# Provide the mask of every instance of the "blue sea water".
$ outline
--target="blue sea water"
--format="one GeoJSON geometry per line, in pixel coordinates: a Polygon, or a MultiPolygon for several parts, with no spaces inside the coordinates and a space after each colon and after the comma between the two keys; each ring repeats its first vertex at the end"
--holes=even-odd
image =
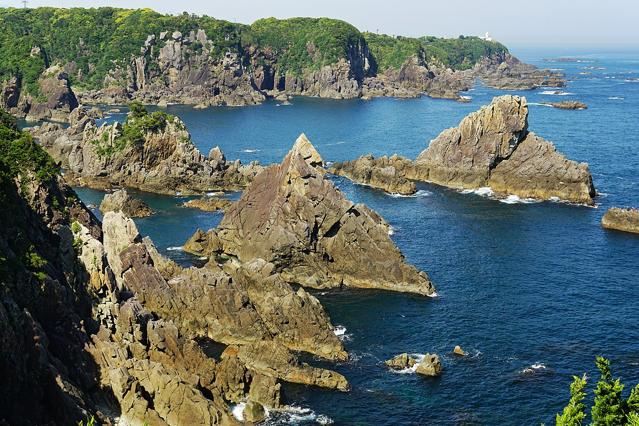
{"type": "MultiPolygon", "coordinates": [[[[598,353],[612,359],[613,371],[631,387],[639,382],[639,236],[602,230],[599,219],[610,206],[639,206],[639,52],[521,50],[513,52],[527,62],[564,71],[569,79],[567,88],[512,92],[526,96],[530,105],[530,129],[552,142],[570,158],[589,163],[598,192],[597,209],[549,202],[510,204],[421,183],[419,197],[394,197],[340,178],[333,179],[350,200],[365,203],[383,215],[395,230],[393,238],[410,262],[429,273],[440,295],[434,299],[374,291],[348,290],[317,293],[335,324],[346,327],[345,344],[352,360],[338,365],[324,364],[346,375],[353,389],[346,394],[288,385],[283,391],[288,403],[312,410],[271,417],[271,422],[303,424],[324,423],[370,425],[421,424],[464,425],[505,425],[550,424],[567,399],[572,375],[587,372],[592,382],[597,378],[593,360],[598,353]],[[400,352],[441,354],[444,374],[436,380],[390,372],[381,363],[400,352]],[[584,111],[563,111],[542,104],[566,99],[582,100],[590,107],[584,111]],[[450,354],[455,345],[460,345],[471,355],[460,359],[450,354]],[[581,57],[581,62],[543,62],[561,56],[581,57]],[[567,95],[550,94],[558,89],[567,95]]],[[[378,155],[398,153],[414,158],[442,129],[456,125],[462,117],[504,92],[478,86],[466,94],[473,98],[469,104],[426,98],[407,100],[385,99],[341,101],[296,98],[290,107],[271,102],[253,107],[198,110],[181,106],[168,107],[168,112],[181,116],[203,153],[218,144],[229,158],[267,163],[280,162],[300,132],[305,132],[327,161],[349,160],[369,152],[378,155]]],[[[198,227],[205,229],[215,226],[222,216],[177,207],[185,198],[139,194],[158,212],[154,217],[136,220],[142,233],[150,236],[165,253],[184,263],[194,260],[176,250],[198,227]]],[[[103,193],[78,188],[79,195],[88,203],[98,204],[103,193]]]]}

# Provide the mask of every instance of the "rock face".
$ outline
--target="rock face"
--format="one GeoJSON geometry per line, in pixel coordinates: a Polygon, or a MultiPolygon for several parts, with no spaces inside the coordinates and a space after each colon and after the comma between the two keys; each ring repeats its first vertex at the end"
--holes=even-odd
{"type": "Polygon", "coordinates": [[[442,367],[440,359],[438,355],[434,354],[426,354],[421,362],[417,366],[415,372],[421,375],[433,377],[441,375],[442,367]]]}
{"type": "Polygon", "coordinates": [[[228,209],[219,227],[205,235],[200,232],[196,239],[204,249],[202,253],[206,255],[225,254],[246,263],[254,259],[263,259],[273,264],[276,272],[287,282],[315,288],[330,288],[342,286],[373,288],[432,295],[435,289],[426,274],[405,263],[404,258],[388,236],[388,226],[379,215],[363,205],[355,205],[342,195],[315,165],[321,164],[321,157],[302,134],[281,164],[270,167],[258,175],[239,200],[228,209]]]}
{"type": "Polygon", "coordinates": [[[385,192],[406,195],[410,195],[416,193],[416,187],[414,182],[407,179],[403,176],[403,172],[410,161],[403,159],[398,156],[375,158],[370,154],[356,160],[339,163],[335,163],[329,170],[333,174],[344,176],[356,182],[387,191],[385,192]]]}
{"type": "Polygon", "coordinates": [[[332,171],[350,178],[357,182],[371,185],[389,192],[399,192],[399,188],[408,188],[406,180],[424,181],[458,189],[476,189],[489,186],[498,196],[514,195],[522,198],[549,199],[559,199],[574,203],[592,205],[596,194],[587,164],[568,160],[550,143],[528,130],[528,108],[525,98],[508,95],[494,98],[492,103],[469,115],[462,120],[458,127],[445,130],[413,161],[397,156],[375,159],[370,156],[365,156],[355,161],[335,164],[332,171]]]}
{"type": "Polygon", "coordinates": [[[639,209],[625,208],[611,208],[604,215],[601,222],[603,227],[607,229],[610,229],[639,234],[639,209]]]}
{"type": "Polygon", "coordinates": [[[539,69],[532,65],[524,63],[509,53],[484,57],[473,69],[473,74],[481,79],[486,86],[504,90],[528,90],[537,88],[542,86],[547,87],[561,87],[565,86],[565,81],[562,74],[546,69],[539,69]]]}
{"type": "Polygon", "coordinates": [[[102,213],[122,211],[126,215],[129,217],[146,217],[150,216],[154,213],[149,206],[143,201],[129,195],[126,190],[122,189],[105,195],[99,207],[102,213]]]}
{"type": "Polygon", "coordinates": [[[395,370],[401,370],[414,367],[418,363],[415,359],[406,353],[403,353],[396,356],[389,360],[385,361],[385,365],[395,370]]]}
{"type": "Polygon", "coordinates": [[[122,125],[118,123],[97,127],[94,120],[88,117],[83,110],[78,109],[70,115],[70,127],[66,128],[55,124],[45,124],[33,130],[34,135],[55,160],[60,162],[66,170],[65,178],[77,185],[101,188],[118,187],[127,187],[155,193],[172,194],[179,192],[186,194],[225,189],[242,189],[262,168],[258,164],[242,165],[239,161],[228,162],[218,147],[211,150],[208,157],[202,155],[191,141],[190,135],[179,118],[167,115],[165,128],[144,130],[141,139],[135,143],[124,142],[122,125]]]}
{"type": "Polygon", "coordinates": [[[223,211],[227,209],[231,205],[231,201],[224,199],[213,197],[206,196],[201,198],[190,200],[182,204],[183,207],[190,208],[198,209],[204,211],[210,212],[223,211]]]}
{"type": "MultiPolygon", "coordinates": [[[[22,85],[22,79],[18,77],[13,77],[3,82],[0,86],[0,107],[15,115],[26,118],[31,121],[48,120],[67,122],[69,113],[78,107],[78,101],[75,94],[71,88],[68,75],[60,66],[52,66],[44,71],[37,82],[39,92],[36,98],[29,94],[24,93],[22,85]]],[[[41,55],[40,50],[36,54],[41,55]]]]}

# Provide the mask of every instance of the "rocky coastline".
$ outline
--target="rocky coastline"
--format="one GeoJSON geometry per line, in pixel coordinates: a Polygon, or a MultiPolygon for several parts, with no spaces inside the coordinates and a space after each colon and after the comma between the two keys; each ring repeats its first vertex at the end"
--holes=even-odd
{"type": "Polygon", "coordinates": [[[565,158],[552,144],[528,130],[528,107],[525,98],[507,95],[493,99],[491,104],[465,117],[457,127],[445,130],[413,161],[397,156],[377,158],[366,156],[354,161],[334,164],[331,171],[357,181],[390,192],[396,192],[400,188],[406,188],[406,194],[415,191],[406,184],[407,180],[428,182],[460,190],[474,190],[488,187],[497,197],[513,196],[543,200],[561,200],[578,204],[593,205],[596,194],[587,164],[574,162],[565,158]]]}
{"type": "Polygon", "coordinates": [[[74,185],[105,189],[116,187],[123,187],[161,194],[200,194],[212,191],[243,189],[263,167],[256,163],[244,165],[237,161],[229,162],[219,148],[212,149],[208,156],[202,155],[192,142],[191,137],[184,124],[179,118],[160,112],[148,113],[139,105],[138,111],[130,113],[125,123],[104,124],[98,127],[93,119],[89,117],[83,109],[76,109],[70,114],[68,127],[53,123],[46,123],[30,131],[54,159],[61,164],[65,171],[65,179],[74,185]]]}

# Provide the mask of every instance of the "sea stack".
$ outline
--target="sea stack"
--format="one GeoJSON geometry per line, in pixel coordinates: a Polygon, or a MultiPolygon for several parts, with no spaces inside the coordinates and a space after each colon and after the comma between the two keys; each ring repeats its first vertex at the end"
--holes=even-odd
{"type": "Polygon", "coordinates": [[[434,296],[435,290],[427,275],[406,263],[403,256],[388,235],[389,226],[379,215],[364,205],[351,203],[324,175],[323,162],[319,154],[305,136],[301,135],[281,164],[271,166],[257,176],[238,201],[228,209],[219,227],[205,236],[198,232],[198,242],[205,255],[225,254],[243,263],[258,258],[274,264],[276,270],[285,281],[313,288],[333,288],[342,286],[380,289],[434,296]]]}
{"type": "Polygon", "coordinates": [[[525,98],[508,95],[494,98],[492,103],[465,117],[457,127],[443,131],[415,160],[416,177],[445,186],[463,189],[475,189],[489,186],[495,193],[499,194],[546,200],[555,198],[579,204],[594,204],[595,191],[587,164],[575,162],[567,159],[555,149],[554,145],[528,130],[528,106],[525,98]]]}
{"type": "Polygon", "coordinates": [[[445,130],[413,161],[397,156],[375,159],[367,155],[353,162],[337,163],[331,169],[334,173],[349,177],[357,182],[367,184],[391,192],[404,180],[424,181],[456,189],[477,189],[489,186],[497,197],[513,196],[543,200],[561,200],[578,204],[593,205],[596,194],[588,165],[569,160],[555,149],[554,145],[528,130],[528,106],[525,98],[507,95],[494,98],[492,103],[465,117],[457,127],[445,130]],[[383,176],[386,181],[378,177],[383,176]]]}

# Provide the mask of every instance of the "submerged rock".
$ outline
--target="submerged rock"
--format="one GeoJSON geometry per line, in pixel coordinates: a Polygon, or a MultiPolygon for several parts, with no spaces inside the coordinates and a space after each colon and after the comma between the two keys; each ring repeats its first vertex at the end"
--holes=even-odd
{"type": "Polygon", "coordinates": [[[329,170],[331,173],[346,177],[356,182],[376,188],[381,189],[389,193],[405,195],[413,195],[416,191],[416,187],[414,182],[405,178],[402,173],[406,166],[406,162],[410,161],[397,156],[387,157],[383,157],[376,159],[370,154],[353,161],[348,161],[340,163],[335,163],[329,170]]]}
{"type": "Polygon", "coordinates": [[[153,212],[149,206],[143,201],[133,197],[125,190],[121,189],[110,194],[106,194],[103,199],[99,208],[102,213],[122,211],[126,215],[134,218],[151,216],[153,212]]]}
{"type": "Polygon", "coordinates": [[[177,117],[161,113],[139,113],[141,117],[130,115],[124,127],[118,123],[97,127],[94,120],[81,109],[77,109],[69,116],[70,124],[68,128],[48,123],[31,131],[48,153],[66,169],[65,178],[78,185],[100,188],[108,188],[114,186],[134,188],[154,193],[169,194],[180,192],[184,194],[203,193],[214,190],[239,189],[245,187],[262,168],[256,162],[245,166],[238,161],[228,162],[219,149],[213,149],[208,157],[200,153],[193,143],[184,123],[177,117]],[[133,129],[134,136],[127,136],[126,125],[133,129]]]}
{"type": "Polygon", "coordinates": [[[433,377],[441,375],[442,367],[440,359],[438,355],[434,354],[426,354],[421,362],[417,366],[415,372],[420,375],[429,376],[433,377]]]}
{"type": "Polygon", "coordinates": [[[213,197],[206,196],[201,198],[190,200],[182,204],[183,207],[190,208],[198,209],[203,211],[210,212],[222,211],[226,209],[231,205],[231,201],[225,199],[213,197]]]}
{"type": "Polygon", "coordinates": [[[586,104],[582,102],[574,101],[564,101],[560,102],[556,102],[550,103],[551,106],[555,108],[561,109],[574,110],[584,110],[588,108],[586,104]]]}
{"type": "Polygon", "coordinates": [[[415,366],[417,364],[417,360],[410,356],[406,353],[403,353],[396,356],[389,360],[385,361],[385,365],[395,370],[401,370],[415,366]]]}
{"type": "Polygon", "coordinates": [[[281,164],[272,166],[257,176],[238,201],[228,209],[219,227],[205,236],[199,233],[196,243],[203,246],[203,254],[210,255],[215,252],[233,257],[243,264],[257,258],[273,264],[276,272],[287,282],[315,288],[333,288],[343,286],[381,289],[432,295],[435,290],[427,275],[406,263],[402,254],[389,238],[387,225],[380,216],[365,206],[352,204],[324,175],[323,170],[313,166],[321,164],[321,157],[306,138],[301,136],[281,164]],[[207,242],[216,248],[206,247],[207,242]]]}
{"type": "Polygon", "coordinates": [[[639,234],[639,209],[633,208],[610,208],[602,218],[601,224],[604,228],[639,234]]]}

